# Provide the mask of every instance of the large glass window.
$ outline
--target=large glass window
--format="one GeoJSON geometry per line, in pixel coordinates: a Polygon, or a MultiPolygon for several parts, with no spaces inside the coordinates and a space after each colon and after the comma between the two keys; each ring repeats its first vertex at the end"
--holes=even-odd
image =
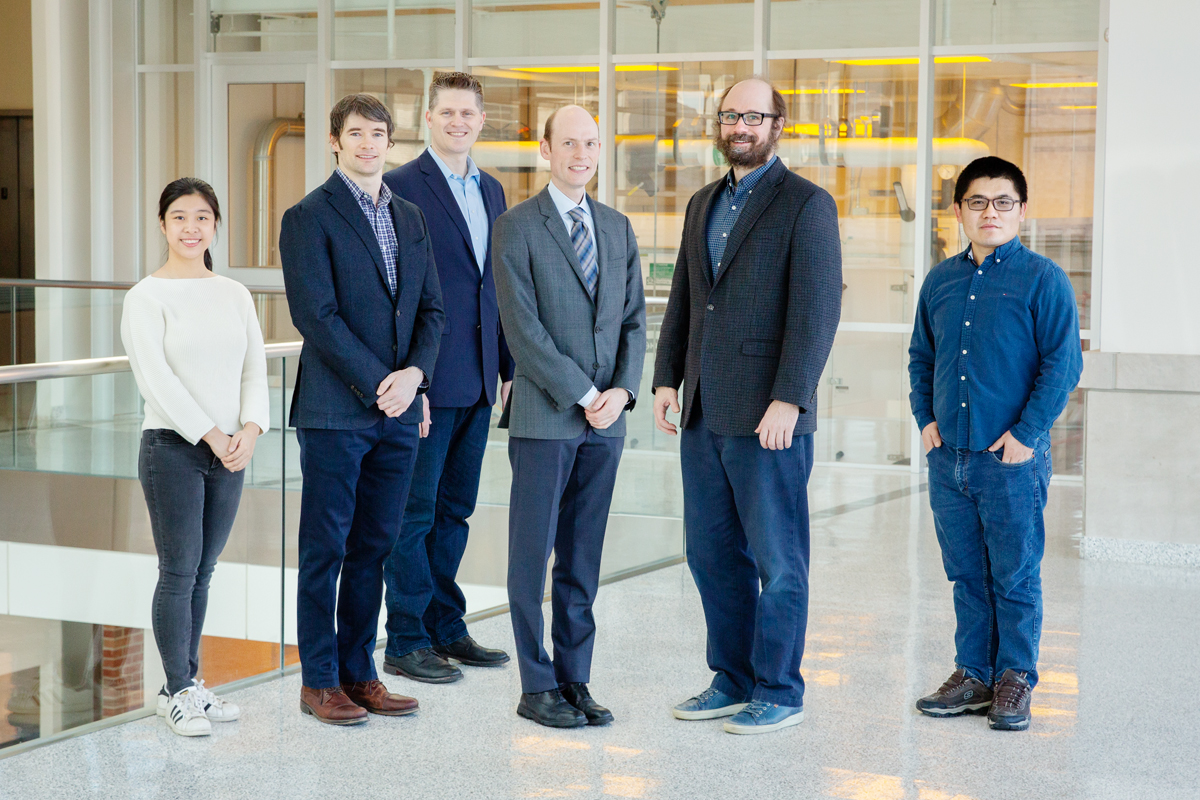
{"type": "Polygon", "coordinates": [[[1099,0],[935,0],[937,45],[1021,44],[1043,42],[1073,42],[1096,41],[1099,34],[1099,0]]]}
{"type": "Polygon", "coordinates": [[[334,0],[334,35],[333,58],[337,60],[368,59],[449,59],[454,58],[455,2],[451,0],[334,0]]]}
{"type": "Polygon", "coordinates": [[[808,50],[859,47],[916,47],[919,43],[919,22],[920,0],[770,0],[770,47],[774,50],[804,49],[808,50]]]}
{"type": "Polygon", "coordinates": [[[510,0],[472,0],[472,56],[497,58],[543,56],[597,56],[599,52],[599,2],[586,0],[569,3],[546,3],[529,0],[522,2],[510,0]]]}
{"type": "Polygon", "coordinates": [[[664,0],[616,0],[616,54],[687,53],[749,51],[753,48],[754,3],[745,0],[713,3],[708,0],[678,0],[669,3],[664,0]]]}
{"type": "Polygon", "coordinates": [[[254,52],[315,51],[317,47],[317,0],[293,0],[266,2],[259,0],[210,0],[208,47],[210,52],[254,52]]]}

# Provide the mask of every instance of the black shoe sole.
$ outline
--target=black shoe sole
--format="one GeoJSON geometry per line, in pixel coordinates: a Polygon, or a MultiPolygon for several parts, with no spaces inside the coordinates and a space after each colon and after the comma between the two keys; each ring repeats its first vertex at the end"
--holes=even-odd
{"type": "Polygon", "coordinates": [[[968,715],[983,716],[988,714],[990,706],[990,701],[988,704],[978,708],[971,708],[967,707],[956,709],[934,709],[930,710],[922,709],[918,707],[917,710],[924,715],[936,718],[947,718],[968,715]]]}
{"type": "Polygon", "coordinates": [[[493,668],[502,666],[510,662],[511,658],[506,655],[503,660],[487,661],[467,660],[446,652],[435,650],[434,653],[444,659],[456,661],[463,665],[475,667],[493,668]]]}
{"type": "Polygon", "coordinates": [[[599,717],[594,719],[589,718],[587,721],[587,725],[592,726],[600,726],[610,724],[615,720],[611,713],[603,717],[599,717]]]}
{"type": "Polygon", "coordinates": [[[518,705],[517,711],[518,715],[546,727],[565,729],[585,727],[589,724],[586,718],[559,722],[543,719],[518,705]]]}
{"type": "Polygon", "coordinates": [[[331,725],[344,726],[362,724],[368,722],[368,717],[345,720],[334,720],[323,717],[319,715],[310,707],[301,700],[300,707],[302,714],[313,716],[316,720],[322,723],[331,725]]]}
{"type": "Polygon", "coordinates": [[[386,674],[400,676],[414,681],[435,684],[451,683],[460,680],[463,676],[462,672],[444,677],[432,677],[420,676],[404,671],[400,668],[385,662],[383,666],[383,670],[386,674]]]}
{"type": "Polygon", "coordinates": [[[1011,731],[1024,731],[1028,729],[1030,724],[1030,719],[1026,718],[1015,722],[1011,722],[1004,720],[994,720],[989,718],[989,725],[992,730],[1011,731]]]}

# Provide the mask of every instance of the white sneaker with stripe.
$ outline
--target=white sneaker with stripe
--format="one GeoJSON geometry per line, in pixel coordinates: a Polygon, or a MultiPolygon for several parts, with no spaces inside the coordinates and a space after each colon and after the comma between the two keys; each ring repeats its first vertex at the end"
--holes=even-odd
{"type": "MultiPolygon", "coordinates": [[[[199,696],[192,687],[181,691],[170,697],[162,713],[166,720],[168,726],[174,733],[184,736],[202,736],[211,734],[211,724],[207,717],[199,696]]],[[[162,693],[160,692],[159,706],[162,707],[162,693]]]]}

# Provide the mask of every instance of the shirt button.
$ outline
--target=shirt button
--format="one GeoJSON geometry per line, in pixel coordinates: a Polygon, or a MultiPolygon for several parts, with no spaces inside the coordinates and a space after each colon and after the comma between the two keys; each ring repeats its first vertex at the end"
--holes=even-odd
{"type": "Polygon", "coordinates": [[[716,310],[713,304],[708,304],[706,308],[710,311],[716,310]]]}
{"type": "Polygon", "coordinates": [[[722,238],[727,237],[727,233],[723,233],[722,235],[724,237],[722,238]]]}
{"type": "Polygon", "coordinates": [[[966,327],[967,326],[970,326],[970,321],[965,322],[966,327]]]}
{"type": "Polygon", "coordinates": [[[731,210],[735,210],[738,208],[735,206],[731,206],[731,210]]]}
{"type": "Polygon", "coordinates": [[[970,298],[972,300],[976,300],[975,295],[971,295],[970,298]]]}
{"type": "Polygon", "coordinates": [[[982,275],[982,270],[978,270],[978,274],[982,275]]]}
{"type": "Polygon", "coordinates": [[[968,351],[964,349],[963,351],[962,349],[962,354],[967,354],[968,351]]]}
{"type": "Polygon", "coordinates": [[[594,369],[598,369],[600,368],[600,364],[598,362],[594,362],[593,367],[594,369]]]}
{"type": "Polygon", "coordinates": [[[401,311],[399,310],[396,311],[396,316],[399,317],[401,316],[401,311]]]}
{"type": "Polygon", "coordinates": [[[966,407],[966,403],[964,402],[960,405],[962,405],[962,407],[966,407]]]}

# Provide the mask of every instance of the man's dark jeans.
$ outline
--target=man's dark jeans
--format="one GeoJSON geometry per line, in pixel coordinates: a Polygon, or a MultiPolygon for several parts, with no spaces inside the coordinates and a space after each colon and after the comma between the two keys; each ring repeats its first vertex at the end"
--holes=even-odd
{"type": "Polygon", "coordinates": [[[1044,437],[1036,443],[1033,459],[1017,464],[1003,464],[1001,452],[957,450],[944,443],[928,453],[930,501],[947,577],[954,583],[953,594],[956,617],[956,663],[970,675],[990,685],[1007,669],[1026,673],[1031,686],[1038,682],[1037,665],[1042,616],[1040,566],[1044,550],[1045,531],[1043,515],[1052,468],[1048,439],[1044,437]]]}
{"type": "Polygon", "coordinates": [[[159,561],[159,578],[153,595],[152,624],[167,680],[167,690],[173,694],[189,686],[199,670],[198,655],[211,578],[236,518],[245,472],[229,472],[204,440],[193,446],[172,429],[143,430],[139,458],[139,476],[149,512],[152,534],[159,561]]]}
{"type": "Polygon", "coordinates": [[[447,645],[467,636],[465,598],[455,579],[466,547],[469,530],[467,520],[475,510],[492,409],[485,401],[466,408],[430,408],[431,422],[429,436],[420,441],[414,471],[399,537],[384,567],[387,613],[387,655],[397,657],[434,645],[447,645]]]}
{"type": "Polygon", "coordinates": [[[754,699],[791,707],[803,706],[804,682],[800,672],[808,615],[810,537],[807,486],[814,459],[813,434],[794,436],[790,448],[782,450],[763,449],[757,436],[721,436],[710,431],[697,407],[680,443],[688,564],[699,591],[706,620],[709,667],[716,673],[711,686],[740,701],[754,699]]]}

